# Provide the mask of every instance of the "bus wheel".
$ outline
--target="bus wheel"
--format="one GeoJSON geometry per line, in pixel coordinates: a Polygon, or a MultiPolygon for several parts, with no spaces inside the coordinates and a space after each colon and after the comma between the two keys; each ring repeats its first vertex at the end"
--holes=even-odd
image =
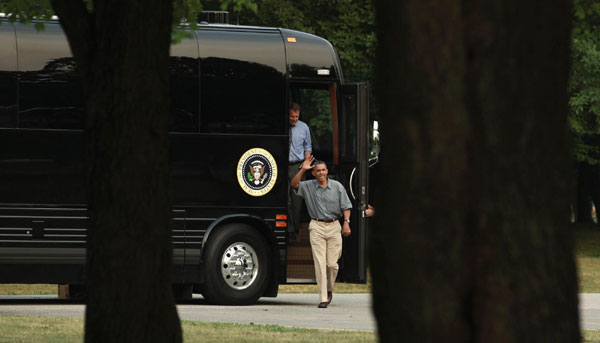
{"type": "Polygon", "coordinates": [[[268,246],[263,237],[254,229],[248,225],[235,223],[226,225],[211,235],[204,255],[206,268],[205,283],[203,287],[203,296],[209,303],[235,305],[254,304],[264,292],[268,283],[271,265],[268,246]]]}

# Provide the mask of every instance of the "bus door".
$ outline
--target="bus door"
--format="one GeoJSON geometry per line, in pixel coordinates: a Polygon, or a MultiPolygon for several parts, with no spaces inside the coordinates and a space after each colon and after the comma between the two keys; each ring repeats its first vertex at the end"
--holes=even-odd
{"type": "MultiPolygon", "coordinates": [[[[335,83],[294,82],[290,86],[289,102],[297,102],[301,106],[300,119],[309,126],[312,146],[312,153],[316,159],[326,162],[329,170],[329,176],[338,180],[338,169],[334,159],[334,150],[338,147],[334,142],[333,118],[337,116],[337,103],[335,96],[335,83]],[[332,108],[332,96],[334,100],[332,108]]],[[[300,217],[300,226],[296,241],[288,245],[286,266],[286,283],[311,283],[315,282],[314,266],[310,244],[308,226],[310,218],[304,205],[300,217]]],[[[313,179],[312,173],[306,173],[306,179],[313,179]]]]}
{"type": "MultiPolygon", "coordinates": [[[[338,281],[366,282],[366,222],[362,215],[367,200],[367,174],[368,118],[367,87],[366,83],[344,85],[340,86],[333,83],[296,83],[291,85],[290,101],[299,102],[301,109],[300,119],[308,124],[311,131],[313,156],[326,162],[329,170],[329,177],[342,183],[346,189],[353,205],[350,225],[352,230],[351,236],[343,239],[343,250],[338,277],[338,281]]],[[[287,283],[314,280],[314,270],[308,237],[308,223],[310,219],[304,207],[301,219],[299,241],[288,247],[287,268],[287,283]]],[[[309,180],[313,175],[306,175],[309,180]]]]}
{"type": "Polygon", "coordinates": [[[368,179],[368,147],[369,143],[368,88],[366,82],[341,85],[341,96],[342,102],[338,120],[339,164],[339,173],[341,181],[345,187],[353,205],[350,226],[353,234],[343,240],[343,250],[338,279],[342,281],[355,282],[366,282],[367,240],[367,219],[362,215],[367,205],[368,179]]]}

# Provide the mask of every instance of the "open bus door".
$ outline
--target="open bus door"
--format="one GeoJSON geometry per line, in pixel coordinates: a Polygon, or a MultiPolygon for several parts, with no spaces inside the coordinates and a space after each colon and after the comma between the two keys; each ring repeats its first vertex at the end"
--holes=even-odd
{"type": "MultiPolygon", "coordinates": [[[[339,264],[338,281],[353,282],[366,282],[366,270],[367,222],[362,214],[367,204],[368,176],[368,104],[366,83],[347,84],[340,87],[334,83],[292,83],[290,97],[292,101],[298,102],[302,107],[300,118],[308,124],[311,130],[313,155],[327,163],[330,177],[343,184],[353,205],[350,224],[352,233],[349,237],[343,238],[343,252],[339,264]]],[[[308,234],[308,223],[310,219],[304,207],[298,238],[293,245],[288,246],[286,279],[288,283],[299,283],[314,282],[314,268],[308,234]]],[[[306,176],[310,179],[311,175],[306,176]]]]}
{"type": "Polygon", "coordinates": [[[364,210],[367,206],[368,178],[369,167],[368,163],[369,141],[368,84],[361,82],[342,85],[341,90],[342,106],[339,117],[339,153],[340,157],[339,166],[339,173],[345,180],[340,180],[346,188],[353,205],[351,216],[351,225],[352,234],[348,237],[343,239],[343,250],[338,278],[340,281],[355,282],[366,282],[367,276],[367,230],[368,220],[363,216],[364,210]]]}

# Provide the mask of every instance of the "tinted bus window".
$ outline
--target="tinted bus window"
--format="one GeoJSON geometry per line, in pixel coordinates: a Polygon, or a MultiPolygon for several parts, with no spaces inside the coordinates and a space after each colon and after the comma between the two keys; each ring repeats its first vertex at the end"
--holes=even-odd
{"type": "Polygon", "coordinates": [[[278,33],[233,32],[221,31],[199,31],[199,40],[201,63],[201,105],[200,132],[220,133],[286,134],[286,114],[285,69],[284,50],[281,37],[278,33]]]}
{"type": "Polygon", "coordinates": [[[3,22],[0,26],[0,115],[0,127],[17,127],[17,57],[15,35],[13,26],[7,22],[3,22]]]}
{"type": "Polygon", "coordinates": [[[46,23],[44,31],[38,33],[33,25],[14,24],[17,32],[19,71],[20,75],[19,84],[19,106],[18,119],[20,128],[71,129],[82,129],[84,109],[82,100],[80,76],[66,39],[59,25],[55,23],[46,23]]]}
{"type": "Polygon", "coordinates": [[[172,132],[199,132],[199,73],[198,44],[194,32],[190,31],[189,33],[191,37],[185,38],[181,41],[171,46],[171,56],[169,60],[170,92],[171,100],[170,104],[169,129],[172,132]]]}

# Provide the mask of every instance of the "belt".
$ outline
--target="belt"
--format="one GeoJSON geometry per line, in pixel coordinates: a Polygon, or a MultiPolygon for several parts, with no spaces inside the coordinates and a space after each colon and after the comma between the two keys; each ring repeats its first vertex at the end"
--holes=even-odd
{"type": "Polygon", "coordinates": [[[291,165],[301,163],[305,160],[298,160],[296,161],[289,161],[290,166],[291,165]]]}
{"type": "Polygon", "coordinates": [[[310,218],[313,220],[320,222],[331,223],[337,220],[338,219],[322,219],[310,218]]]}

